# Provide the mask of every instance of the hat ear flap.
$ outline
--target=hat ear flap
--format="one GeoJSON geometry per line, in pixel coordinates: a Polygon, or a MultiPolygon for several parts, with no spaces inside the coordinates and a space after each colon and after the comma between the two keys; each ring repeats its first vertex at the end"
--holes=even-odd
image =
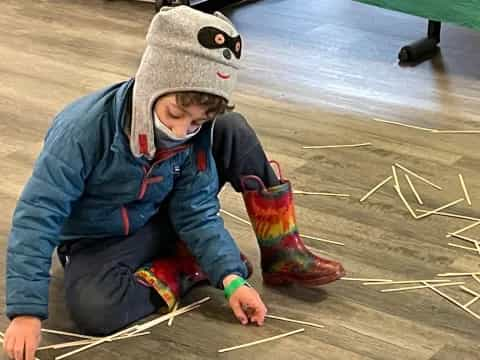
{"type": "Polygon", "coordinates": [[[222,19],[228,23],[233,26],[233,24],[229,18],[227,17],[222,13],[218,11],[216,11],[215,10],[214,15],[217,17],[222,19]]]}

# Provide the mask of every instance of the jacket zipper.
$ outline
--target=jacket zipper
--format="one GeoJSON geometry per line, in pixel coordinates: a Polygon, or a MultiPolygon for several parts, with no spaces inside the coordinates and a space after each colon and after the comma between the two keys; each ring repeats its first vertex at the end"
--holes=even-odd
{"type": "Polygon", "coordinates": [[[149,185],[163,181],[164,177],[163,176],[149,177],[153,169],[160,161],[160,160],[154,163],[153,163],[151,167],[149,168],[146,166],[143,167],[144,172],[144,176],[142,181],[140,190],[139,195],[137,199],[142,200],[147,190],[149,185]]]}
{"type": "Polygon", "coordinates": [[[187,148],[188,146],[182,145],[178,147],[177,151],[173,151],[167,154],[164,157],[157,160],[149,167],[147,166],[143,166],[144,174],[140,189],[139,194],[137,199],[139,200],[143,199],[145,195],[149,185],[163,181],[164,177],[163,176],[149,177],[155,168],[159,163],[164,161],[174,156],[179,152],[187,148]]]}
{"type": "Polygon", "coordinates": [[[143,199],[144,196],[147,190],[149,185],[163,181],[163,176],[156,176],[158,177],[144,178],[141,185],[141,187],[140,192],[138,198],[139,200],[143,199]]]}

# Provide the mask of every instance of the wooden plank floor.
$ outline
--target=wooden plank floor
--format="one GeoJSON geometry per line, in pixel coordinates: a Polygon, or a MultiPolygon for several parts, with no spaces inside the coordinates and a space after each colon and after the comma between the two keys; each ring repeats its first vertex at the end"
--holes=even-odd
{"type": "MultiPolygon", "coordinates": [[[[444,187],[441,192],[414,180],[429,210],[464,196],[457,175],[463,173],[473,201],[473,208],[463,202],[450,211],[480,218],[480,134],[436,134],[372,121],[374,117],[438,129],[480,129],[479,33],[452,26],[444,27],[441,55],[416,67],[399,67],[395,55],[401,46],[424,35],[426,25],[424,20],[343,0],[267,0],[246,3],[226,10],[241,31],[246,41],[245,66],[236,95],[237,109],[246,115],[260,136],[269,155],[282,163],[284,173],[298,190],[348,193],[351,198],[296,197],[298,225],[303,233],[345,243],[344,247],[305,240],[322,254],[342,260],[350,277],[384,278],[399,280],[432,278],[436,273],[480,271],[478,254],[447,246],[446,233],[468,225],[469,221],[434,216],[421,220],[413,220],[391,186],[387,186],[361,205],[358,201],[369,189],[391,173],[391,164],[398,161],[444,187]],[[370,147],[351,149],[305,150],[302,145],[350,144],[372,142],[370,147]]],[[[263,296],[271,313],[326,324],[326,329],[306,328],[306,332],[270,344],[218,355],[216,350],[297,329],[298,325],[269,320],[263,328],[239,326],[218,291],[207,288],[196,289],[185,300],[185,304],[208,294],[214,298],[198,311],[176,319],[172,328],[158,326],[150,336],[102,346],[77,355],[76,359],[198,359],[348,359],[423,360],[478,359],[478,334],[480,322],[428,290],[387,294],[355,282],[342,281],[317,289],[263,287],[259,273],[259,257],[252,230],[227,216],[225,222],[242,248],[256,264],[253,282],[263,296]]],[[[0,168],[0,243],[5,246],[15,202],[29,174],[52,116],[70,101],[86,93],[134,75],[144,44],[144,36],[153,12],[151,5],[132,1],[50,0],[31,2],[3,0],[0,15],[0,168]]],[[[75,330],[63,303],[62,273],[55,261],[51,291],[51,316],[44,327],[75,330]]],[[[222,195],[222,208],[246,218],[241,197],[229,188],[222,195]]],[[[472,298],[459,290],[443,288],[445,292],[464,302],[472,298]]],[[[400,171],[402,189],[412,205],[415,201],[400,171]]],[[[44,335],[43,344],[65,341],[57,336],[44,335]]],[[[38,353],[40,359],[50,359],[62,352],[38,353]]],[[[466,278],[467,285],[480,293],[480,284],[466,278]]],[[[480,239],[480,226],[464,234],[480,239]]],[[[0,318],[0,328],[7,327],[7,319],[0,318]]],[[[0,281],[0,294],[4,295],[4,283],[0,281]]],[[[471,307],[480,314],[480,303],[471,307]]],[[[4,258],[0,266],[3,277],[4,258]]]]}

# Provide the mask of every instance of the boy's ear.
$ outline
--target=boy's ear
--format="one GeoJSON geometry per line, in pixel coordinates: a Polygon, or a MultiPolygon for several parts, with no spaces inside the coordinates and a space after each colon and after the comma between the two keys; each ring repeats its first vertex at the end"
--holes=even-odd
{"type": "Polygon", "coordinates": [[[220,12],[218,11],[214,12],[214,15],[222,19],[228,23],[233,26],[233,24],[230,19],[220,12]]]}

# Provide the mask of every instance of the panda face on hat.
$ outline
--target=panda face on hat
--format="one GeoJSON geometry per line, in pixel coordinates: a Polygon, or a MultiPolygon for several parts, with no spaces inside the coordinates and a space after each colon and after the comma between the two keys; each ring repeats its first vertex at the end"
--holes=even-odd
{"type": "MultiPolygon", "coordinates": [[[[239,60],[241,58],[242,44],[240,35],[233,37],[231,36],[221,29],[211,26],[200,28],[197,38],[201,46],[212,51],[220,51],[224,59],[228,61],[234,57],[239,60]]],[[[218,70],[217,75],[221,78],[226,80],[230,78],[230,75],[222,72],[218,70]]]]}
{"type": "Polygon", "coordinates": [[[201,29],[198,33],[198,40],[201,45],[208,49],[223,49],[223,55],[227,60],[231,60],[232,52],[236,58],[240,60],[242,45],[240,35],[235,36],[237,37],[232,37],[222,30],[214,27],[209,26],[201,29]]]}
{"type": "MultiPolygon", "coordinates": [[[[147,43],[151,46],[157,47],[164,52],[177,52],[177,64],[181,65],[183,59],[197,59],[189,62],[192,70],[204,71],[206,67],[201,64],[205,60],[217,65],[217,69],[212,73],[217,79],[228,80],[233,79],[233,74],[238,70],[243,48],[242,39],[230,20],[218,11],[212,15],[195,10],[185,6],[170,8],[164,6],[152,22],[147,38],[147,43]]],[[[188,71],[185,75],[189,76],[188,71]]]]}

